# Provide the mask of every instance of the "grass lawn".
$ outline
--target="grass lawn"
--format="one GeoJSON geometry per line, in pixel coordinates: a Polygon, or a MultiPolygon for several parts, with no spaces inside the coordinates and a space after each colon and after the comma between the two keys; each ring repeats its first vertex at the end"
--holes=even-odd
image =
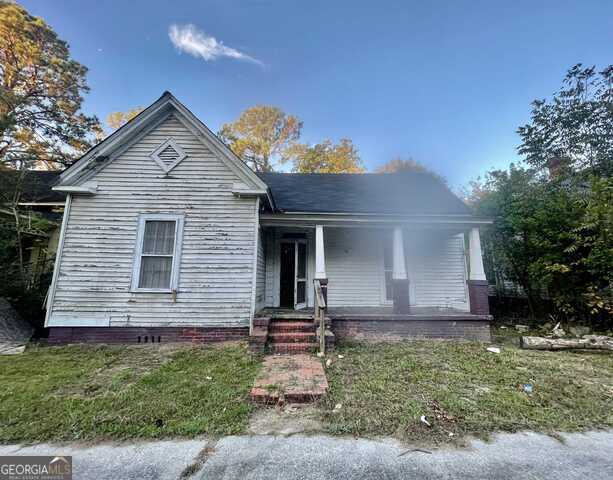
{"type": "MultiPolygon", "coordinates": [[[[613,354],[593,352],[545,352],[521,350],[512,344],[518,340],[506,331],[501,354],[487,353],[485,344],[442,341],[420,341],[389,344],[343,344],[328,356],[333,362],[326,370],[330,387],[329,393],[314,409],[324,431],[333,434],[375,437],[392,436],[405,440],[431,443],[454,442],[469,434],[483,436],[495,431],[531,430],[548,432],[581,430],[613,426],[613,354]],[[533,384],[532,393],[522,390],[523,384],[533,384]],[[431,427],[419,421],[423,414],[431,427]]],[[[23,355],[0,357],[0,443],[76,440],[151,438],[246,433],[253,409],[248,396],[260,364],[260,357],[249,352],[244,342],[212,346],[191,345],[30,347],[23,355]]]]}
{"type": "Polygon", "coordinates": [[[0,443],[55,440],[151,438],[169,436],[192,436],[200,434],[223,435],[245,432],[252,408],[248,395],[259,365],[259,358],[249,353],[244,342],[214,346],[169,345],[157,346],[96,346],[30,347],[23,355],[0,357],[0,443]]]}
{"type": "Polygon", "coordinates": [[[483,436],[495,431],[533,430],[547,432],[580,430],[613,426],[613,354],[593,352],[549,352],[529,351],[505,344],[500,354],[490,353],[483,344],[439,341],[419,341],[376,345],[358,344],[341,346],[334,352],[332,364],[327,370],[331,393],[322,401],[322,415],[329,433],[368,436],[390,435],[409,441],[418,440],[436,443],[456,440],[467,434],[483,436]],[[525,393],[522,384],[533,384],[533,393],[525,393]],[[424,414],[431,427],[419,421],[424,414]]]}

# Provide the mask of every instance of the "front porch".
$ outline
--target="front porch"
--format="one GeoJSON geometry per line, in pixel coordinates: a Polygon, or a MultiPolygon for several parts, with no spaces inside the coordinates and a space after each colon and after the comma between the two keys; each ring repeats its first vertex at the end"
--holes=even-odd
{"type": "Polygon", "coordinates": [[[281,321],[313,322],[315,301],[314,282],[321,285],[327,307],[325,313],[332,331],[338,337],[373,337],[387,339],[411,337],[430,338],[462,338],[489,341],[489,314],[486,283],[481,257],[479,230],[471,221],[430,223],[404,220],[398,223],[385,219],[373,219],[361,222],[334,220],[315,225],[295,220],[289,225],[287,221],[263,217],[259,236],[257,286],[253,328],[262,326],[262,318],[281,321]]]}

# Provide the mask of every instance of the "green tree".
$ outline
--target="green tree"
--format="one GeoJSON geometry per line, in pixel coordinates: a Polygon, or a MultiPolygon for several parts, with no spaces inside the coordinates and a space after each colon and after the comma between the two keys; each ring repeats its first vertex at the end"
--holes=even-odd
{"type": "Polygon", "coordinates": [[[549,100],[535,100],[532,105],[531,122],[517,129],[522,141],[518,151],[524,155],[527,163],[538,169],[548,168],[555,174],[574,172],[589,172],[610,177],[613,173],[613,65],[608,66],[600,72],[596,71],[595,67],[583,68],[581,64],[577,64],[569,70],[564,80],[563,87],[549,100]]]}
{"type": "Polygon", "coordinates": [[[612,179],[592,177],[588,182],[581,178],[559,177],[552,179],[534,169],[512,165],[508,171],[493,171],[488,173],[484,182],[480,184],[474,205],[478,214],[493,218],[494,224],[484,232],[483,241],[489,274],[517,282],[524,290],[533,316],[544,311],[539,307],[545,293],[553,302],[556,315],[569,320],[584,319],[603,319],[610,324],[613,307],[611,295],[613,264],[613,242],[611,236],[613,225],[611,206],[613,199],[613,183],[612,179]]]}
{"type": "Polygon", "coordinates": [[[378,167],[375,171],[377,173],[387,173],[410,172],[426,173],[436,178],[442,182],[446,183],[445,179],[440,175],[413,159],[412,158],[404,159],[400,157],[397,157],[378,167]]]}
{"type": "Polygon", "coordinates": [[[298,145],[286,152],[286,161],[291,159],[293,162],[293,171],[299,173],[364,173],[365,169],[357,149],[353,144],[351,140],[347,138],[342,138],[338,144],[333,144],[331,140],[327,139],[322,142],[312,146],[304,145],[298,145]]]}
{"type": "Polygon", "coordinates": [[[294,145],[300,137],[302,122],[296,117],[285,113],[277,107],[264,105],[256,105],[245,110],[236,121],[223,125],[218,136],[253,170],[259,172],[272,171],[275,163],[281,160],[287,150],[294,145]]]}
{"type": "Polygon", "coordinates": [[[100,127],[96,117],[86,115],[81,112],[82,94],[89,90],[85,80],[87,69],[70,57],[69,48],[41,18],[32,16],[19,5],[0,1],[0,163],[13,166],[43,164],[53,167],[69,164],[85,150],[91,146],[92,136],[100,127]]]}
{"type": "Polygon", "coordinates": [[[106,122],[109,128],[113,131],[117,130],[122,126],[130,121],[140,113],[143,111],[143,108],[139,106],[125,112],[112,112],[107,115],[106,122]]]}

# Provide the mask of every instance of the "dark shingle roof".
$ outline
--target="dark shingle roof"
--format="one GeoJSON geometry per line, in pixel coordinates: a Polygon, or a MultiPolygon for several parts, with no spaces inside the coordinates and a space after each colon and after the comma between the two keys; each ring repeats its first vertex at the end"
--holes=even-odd
{"type": "Polygon", "coordinates": [[[304,174],[282,173],[258,173],[259,177],[268,184],[277,208],[283,211],[292,212],[350,213],[417,215],[421,214],[442,215],[471,214],[470,209],[442,183],[429,174],[414,172],[403,172],[394,174],[304,174]]]}

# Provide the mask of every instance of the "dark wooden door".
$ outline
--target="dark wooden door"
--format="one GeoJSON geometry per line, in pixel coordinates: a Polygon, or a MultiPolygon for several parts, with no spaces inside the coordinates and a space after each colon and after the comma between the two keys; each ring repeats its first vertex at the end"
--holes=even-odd
{"type": "Polygon", "coordinates": [[[281,243],[280,268],[280,307],[294,309],[294,297],[295,275],[295,244],[293,243],[281,243]]]}

